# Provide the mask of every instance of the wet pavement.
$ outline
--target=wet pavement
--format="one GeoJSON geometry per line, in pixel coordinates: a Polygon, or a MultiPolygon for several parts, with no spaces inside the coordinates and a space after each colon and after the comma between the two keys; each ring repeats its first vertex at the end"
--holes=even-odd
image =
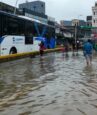
{"type": "Polygon", "coordinates": [[[97,115],[97,56],[94,56],[93,62],[91,66],[87,67],[82,52],[79,52],[79,54],[74,56],[73,57],[71,52],[70,51],[69,56],[65,56],[65,54],[61,53],[51,53],[46,55],[42,58],[38,57],[34,58],[28,58],[15,61],[11,62],[8,62],[0,64],[0,115],[97,115]]]}

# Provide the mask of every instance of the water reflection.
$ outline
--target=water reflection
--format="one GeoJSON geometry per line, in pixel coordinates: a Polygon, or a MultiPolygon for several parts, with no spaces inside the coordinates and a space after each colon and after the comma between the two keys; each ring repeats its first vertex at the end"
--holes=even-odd
{"type": "Polygon", "coordinates": [[[68,54],[70,53],[64,53],[63,51],[62,56],[62,60],[65,61],[63,60],[68,60],[70,55],[68,54]]]}
{"type": "Polygon", "coordinates": [[[44,65],[43,60],[45,58],[40,58],[40,68],[44,69],[44,65]]]}

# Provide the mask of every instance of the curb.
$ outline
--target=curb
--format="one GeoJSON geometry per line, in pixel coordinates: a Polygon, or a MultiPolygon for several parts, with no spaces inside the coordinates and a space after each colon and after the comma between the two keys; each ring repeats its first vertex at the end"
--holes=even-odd
{"type": "MultiPolygon", "coordinates": [[[[20,53],[16,54],[12,54],[4,56],[0,56],[0,63],[5,62],[11,61],[23,58],[28,57],[34,57],[35,55],[39,55],[39,51],[34,51],[34,52],[20,53]]],[[[53,49],[48,49],[43,52],[45,53],[49,53],[59,51],[62,49],[60,48],[57,48],[53,49]]]]}

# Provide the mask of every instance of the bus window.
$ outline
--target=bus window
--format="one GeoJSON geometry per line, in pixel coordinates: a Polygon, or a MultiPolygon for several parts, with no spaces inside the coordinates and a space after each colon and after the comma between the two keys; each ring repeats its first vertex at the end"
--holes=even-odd
{"type": "Polygon", "coordinates": [[[19,29],[18,20],[12,17],[10,19],[9,15],[7,18],[8,30],[9,35],[19,35],[19,30],[18,27],[19,29]]]}
{"type": "Polygon", "coordinates": [[[25,44],[33,44],[33,36],[25,36],[25,44]]]}
{"type": "Polygon", "coordinates": [[[7,21],[7,16],[3,15],[2,16],[2,35],[7,35],[8,33],[7,24],[8,26],[7,21]]]}
{"type": "Polygon", "coordinates": [[[19,29],[18,27],[19,33],[19,35],[25,35],[25,20],[19,19],[18,18],[19,22],[18,20],[19,29]]]}
{"type": "Polygon", "coordinates": [[[28,35],[32,35],[33,37],[34,33],[34,27],[33,22],[27,21],[26,20],[25,27],[25,35],[30,36],[28,35]]]}

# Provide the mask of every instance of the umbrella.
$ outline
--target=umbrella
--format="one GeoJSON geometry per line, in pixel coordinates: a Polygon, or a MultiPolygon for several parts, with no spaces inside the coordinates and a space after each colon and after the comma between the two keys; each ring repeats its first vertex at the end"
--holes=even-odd
{"type": "Polygon", "coordinates": [[[45,38],[43,37],[35,37],[35,40],[44,41],[45,41],[45,38]]]}

